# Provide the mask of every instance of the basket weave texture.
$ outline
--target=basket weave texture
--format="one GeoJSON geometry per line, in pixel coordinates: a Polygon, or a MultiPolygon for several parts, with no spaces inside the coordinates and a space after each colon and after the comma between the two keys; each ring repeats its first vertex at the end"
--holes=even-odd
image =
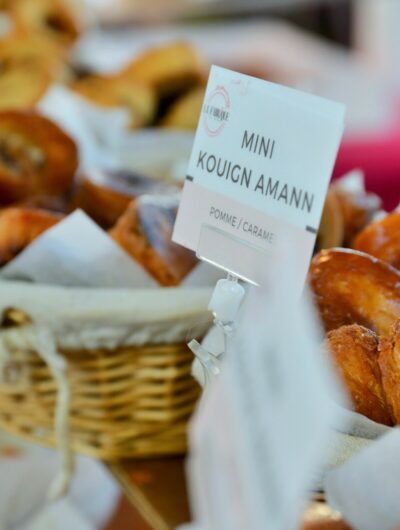
{"type": "MultiPolygon", "coordinates": [[[[143,457],[183,453],[186,449],[186,426],[200,393],[198,385],[191,375],[192,355],[185,344],[171,344],[120,348],[114,351],[106,350],[60,351],[67,362],[67,377],[72,396],[69,417],[69,424],[72,448],[76,451],[107,461],[131,457],[143,457]]],[[[55,446],[54,425],[54,416],[57,397],[57,386],[49,369],[35,351],[14,351],[6,367],[5,377],[0,385],[0,427],[11,433],[46,446],[55,446]]]]}

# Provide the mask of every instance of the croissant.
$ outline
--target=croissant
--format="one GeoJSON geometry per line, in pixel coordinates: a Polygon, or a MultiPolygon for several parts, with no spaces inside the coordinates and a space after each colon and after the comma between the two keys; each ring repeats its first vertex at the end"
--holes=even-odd
{"type": "Polygon", "coordinates": [[[383,386],[387,399],[392,418],[396,424],[400,424],[400,319],[394,325],[390,338],[382,338],[380,343],[379,364],[382,375],[383,386]]]}
{"type": "MultiPolygon", "coordinates": [[[[388,406],[382,382],[381,374],[378,362],[378,354],[379,338],[374,332],[356,324],[348,326],[343,326],[328,333],[325,343],[325,350],[329,351],[350,395],[355,411],[366,416],[376,422],[391,426],[393,422],[388,406]]],[[[398,383],[400,389],[400,379],[398,383]]]]}
{"type": "Polygon", "coordinates": [[[382,335],[388,335],[395,320],[400,317],[400,272],[386,263],[366,254],[352,250],[344,249],[328,249],[317,254],[312,261],[309,274],[309,279],[320,313],[322,321],[327,331],[338,328],[343,325],[357,323],[382,335]]]}
{"type": "Polygon", "coordinates": [[[111,228],[125,211],[132,200],[133,199],[144,194],[169,194],[178,190],[177,186],[151,178],[129,171],[101,170],[97,170],[83,176],[80,181],[76,195],[73,201],[74,208],[80,208],[105,229],[111,228]]]}
{"type": "Polygon", "coordinates": [[[78,154],[76,144],[59,127],[46,118],[30,111],[2,111],[0,115],[0,203],[6,204],[11,202],[20,200],[31,195],[41,194],[48,195],[61,195],[70,189],[78,163],[78,154]]]}
{"type": "Polygon", "coordinates": [[[354,249],[368,253],[380,259],[389,263],[400,270],[400,212],[396,211],[368,225],[354,240],[352,245],[354,249]]]}
{"type": "Polygon", "coordinates": [[[63,215],[50,212],[26,208],[11,207],[0,210],[0,266],[4,265],[11,260],[27,247],[34,240],[45,231],[52,227],[62,219],[63,215]]]}
{"type": "Polygon", "coordinates": [[[161,285],[168,286],[178,285],[181,281],[193,268],[197,262],[195,254],[172,242],[171,238],[177,210],[177,201],[168,197],[154,197],[146,196],[133,201],[109,233],[114,240],[118,244],[150,273],[161,285]]]}
{"type": "Polygon", "coordinates": [[[126,67],[121,74],[124,78],[134,80],[154,88],[160,97],[180,93],[193,87],[205,84],[205,66],[195,47],[186,42],[174,42],[168,45],[151,49],[145,52],[126,67]]]}

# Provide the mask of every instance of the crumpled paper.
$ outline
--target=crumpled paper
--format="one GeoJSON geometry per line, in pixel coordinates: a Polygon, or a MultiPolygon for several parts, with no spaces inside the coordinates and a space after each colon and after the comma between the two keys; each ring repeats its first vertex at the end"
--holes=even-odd
{"type": "Polygon", "coordinates": [[[66,286],[117,287],[137,288],[142,287],[156,287],[156,283],[139,264],[128,255],[99,227],[82,210],[77,210],[64,220],[45,232],[13,260],[2,269],[1,278],[8,279],[33,281],[39,283],[66,286]]]}
{"type": "Polygon", "coordinates": [[[396,427],[341,466],[328,474],[325,481],[325,489],[329,504],[341,513],[348,522],[357,530],[394,530],[400,527],[400,504],[399,500],[400,484],[400,429],[396,427]]]}

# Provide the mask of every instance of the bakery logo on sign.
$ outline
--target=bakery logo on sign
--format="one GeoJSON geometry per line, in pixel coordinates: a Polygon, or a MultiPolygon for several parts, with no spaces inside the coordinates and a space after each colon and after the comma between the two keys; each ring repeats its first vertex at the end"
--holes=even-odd
{"type": "Polygon", "coordinates": [[[229,120],[230,110],[230,98],[226,89],[222,86],[218,86],[211,94],[203,107],[204,121],[206,133],[210,136],[218,136],[223,130],[227,121],[229,120]]]}

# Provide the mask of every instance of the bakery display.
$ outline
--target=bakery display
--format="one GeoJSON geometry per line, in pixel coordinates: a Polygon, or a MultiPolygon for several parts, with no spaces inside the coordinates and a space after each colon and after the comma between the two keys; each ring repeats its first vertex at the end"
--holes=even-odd
{"type": "Polygon", "coordinates": [[[29,196],[42,194],[49,195],[61,195],[67,192],[71,186],[78,163],[78,153],[76,145],[70,137],[56,125],[46,118],[32,111],[1,111],[0,116],[0,204],[6,204],[29,196]]]}
{"type": "Polygon", "coordinates": [[[348,249],[328,249],[317,254],[312,261],[310,268],[309,278],[322,321],[327,331],[331,331],[343,325],[358,323],[384,336],[389,335],[393,324],[400,315],[400,272],[388,264],[367,254],[348,249]]]}
{"type": "Polygon", "coordinates": [[[400,269],[400,211],[395,211],[366,226],[364,230],[357,235],[354,240],[352,245],[354,249],[368,253],[400,269]]]}
{"type": "Polygon", "coordinates": [[[63,216],[53,212],[37,209],[18,207],[11,207],[0,210],[0,266],[3,266],[16,256],[41,234],[59,222],[63,216]]]}
{"type": "Polygon", "coordinates": [[[147,269],[161,285],[168,286],[178,285],[181,281],[197,264],[197,259],[193,253],[171,241],[172,233],[177,211],[178,201],[174,198],[145,196],[132,202],[128,208],[111,230],[110,235],[123,249],[147,269]]]}

